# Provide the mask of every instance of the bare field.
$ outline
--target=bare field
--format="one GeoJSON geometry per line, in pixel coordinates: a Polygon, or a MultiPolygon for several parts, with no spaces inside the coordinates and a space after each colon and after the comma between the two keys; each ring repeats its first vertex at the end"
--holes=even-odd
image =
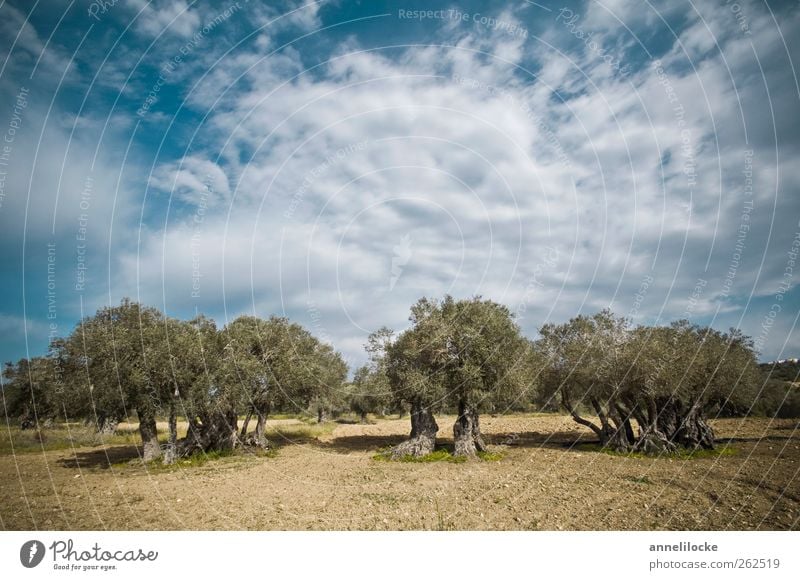
{"type": "MultiPolygon", "coordinates": [[[[9,451],[7,433],[0,459],[0,527],[7,529],[62,529],[161,530],[165,529],[498,530],[712,529],[717,530],[800,529],[800,431],[796,420],[724,419],[713,421],[724,454],[689,459],[620,457],[597,452],[584,445],[592,439],[567,417],[552,415],[482,417],[482,429],[502,457],[496,461],[410,463],[375,460],[377,450],[403,440],[409,429],[409,420],[379,420],[370,425],[328,423],[316,427],[291,419],[270,421],[270,439],[277,445],[273,453],[256,455],[239,454],[170,466],[147,467],[138,462],[134,433],[116,435],[101,446],[76,437],[76,447],[20,446],[21,433],[14,452],[9,451]]],[[[453,417],[439,416],[441,444],[451,443],[453,417]]]]}

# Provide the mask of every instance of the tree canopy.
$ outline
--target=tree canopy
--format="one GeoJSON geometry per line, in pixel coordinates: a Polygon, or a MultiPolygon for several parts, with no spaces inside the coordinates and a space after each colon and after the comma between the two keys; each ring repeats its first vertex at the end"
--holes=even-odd
{"type": "Polygon", "coordinates": [[[608,310],[577,316],[562,324],[544,323],[535,342],[525,337],[508,307],[480,297],[459,300],[447,295],[441,300],[422,298],[410,308],[409,327],[398,334],[384,327],[370,334],[366,346],[368,360],[347,383],[348,367],[341,355],[302,326],[283,317],[240,316],[221,328],[202,315],[186,322],[163,315],[159,310],[125,299],[117,306],[104,307],[79,322],[70,336],[52,341],[47,354],[4,366],[3,399],[7,416],[19,417],[21,428],[39,427],[57,417],[86,420],[102,432],[113,432],[118,422],[136,413],[146,461],[162,456],[165,462],[199,451],[231,449],[239,445],[267,447],[266,422],[271,412],[311,413],[321,420],[346,406],[364,421],[370,413],[409,409],[411,436],[393,450],[393,457],[426,455],[434,450],[439,427],[434,416],[442,411],[455,412],[453,434],[455,455],[470,457],[488,449],[480,430],[480,414],[519,408],[535,400],[546,409],[559,404],[574,420],[594,433],[602,446],[616,450],[658,453],[715,446],[714,432],[708,420],[713,415],[765,412],[765,396],[773,408],[789,412],[796,406],[796,389],[789,383],[763,378],[751,340],[734,329],[724,332],[680,321],[664,326],[635,326],[608,310]],[[156,417],[168,417],[169,435],[165,445],[157,438],[156,417]],[[187,418],[187,436],[178,440],[177,416],[187,418]]]}

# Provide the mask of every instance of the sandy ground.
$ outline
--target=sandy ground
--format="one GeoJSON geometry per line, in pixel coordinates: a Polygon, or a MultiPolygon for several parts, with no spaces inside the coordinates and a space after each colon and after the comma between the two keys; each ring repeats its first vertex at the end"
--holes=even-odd
{"type": "MultiPolygon", "coordinates": [[[[137,447],[127,444],[0,456],[0,527],[7,529],[275,529],[376,530],[388,529],[469,530],[588,529],[800,529],[800,431],[796,420],[727,419],[714,422],[718,438],[735,450],[734,454],[688,460],[618,457],[575,447],[587,431],[562,416],[482,417],[482,429],[504,457],[498,461],[399,463],[374,460],[377,449],[401,441],[409,428],[408,420],[380,420],[372,425],[335,425],[310,436],[304,425],[295,438],[272,432],[278,450],[271,456],[236,456],[219,458],[200,465],[147,468],[135,460],[137,447]]],[[[443,444],[451,435],[452,417],[438,417],[443,444]]],[[[272,429],[294,424],[290,421],[271,422],[272,429]]]]}

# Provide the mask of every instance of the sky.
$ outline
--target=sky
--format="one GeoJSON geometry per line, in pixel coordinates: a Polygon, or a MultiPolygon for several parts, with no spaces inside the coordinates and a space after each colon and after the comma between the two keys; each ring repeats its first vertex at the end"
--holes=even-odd
{"type": "Polygon", "coordinates": [[[527,336],[536,337],[539,326],[608,308],[638,324],[665,324],[681,318],[723,330],[734,326],[753,338],[762,361],[800,355],[797,326],[800,301],[800,88],[795,63],[800,55],[800,6],[795,2],[750,1],[430,2],[326,1],[314,2],[86,0],[0,1],[0,361],[44,354],[51,338],[69,334],[79,319],[128,296],[184,320],[201,311],[223,325],[242,314],[287,316],[339,350],[353,367],[364,361],[366,336],[383,325],[399,331],[408,326],[409,307],[422,296],[483,297],[508,305],[527,336]]]}

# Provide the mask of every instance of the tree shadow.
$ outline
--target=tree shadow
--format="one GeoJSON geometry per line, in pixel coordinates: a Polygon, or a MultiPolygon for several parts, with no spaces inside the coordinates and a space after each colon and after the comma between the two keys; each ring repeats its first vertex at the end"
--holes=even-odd
{"type": "Polygon", "coordinates": [[[351,436],[340,436],[327,441],[314,440],[312,443],[316,446],[327,451],[343,453],[371,451],[376,452],[383,448],[394,446],[408,439],[408,435],[353,435],[351,436]]]}
{"type": "MultiPolygon", "coordinates": [[[[565,432],[543,433],[536,432],[483,434],[484,441],[489,445],[526,448],[543,448],[569,450],[576,449],[578,445],[600,443],[592,434],[583,434],[574,432],[564,431],[565,432]]],[[[309,443],[321,449],[331,452],[340,453],[363,452],[377,452],[382,449],[395,446],[408,439],[408,435],[367,435],[340,436],[329,440],[310,439],[297,440],[293,443],[309,443]]],[[[452,437],[439,437],[437,439],[437,448],[441,447],[450,449],[454,446],[452,437]]]]}
{"type": "Polygon", "coordinates": [[[124,446],[111,446],[91,451],[79,452],[75,453],[72,457],[66,457],[58,460],[58,463],[63,467],[74,469],[81,468],[95,468],[108,469],[113,465],[140,458],[141,456],[141,448],[134,445],[126,445],[124,446]]]}
{"type": "Polygon", "coordinates": [[[531,448],[564,449],[576,449],[579,445],[600,443],[593,433],[584,433],[573,431],[560,431],[545,433],[533,431],[529,432],[484,434],[484,440],[491,445],[501,445],[510,447],[531,448]]]}
{"type": "Polygon", "coordinates": [[[750,437],[718,437],[714,440],[718,443],[754,442],[771,441],[783,441],[795,439],[799,438],[795,436],[769,435],[770,436],[750,437]]]}

